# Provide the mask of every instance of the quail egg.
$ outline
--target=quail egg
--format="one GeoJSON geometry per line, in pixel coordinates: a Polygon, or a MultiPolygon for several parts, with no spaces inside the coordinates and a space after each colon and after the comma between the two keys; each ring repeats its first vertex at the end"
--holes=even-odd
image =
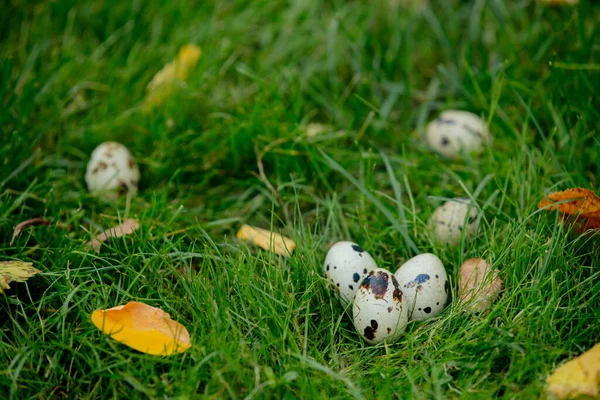
{"type": "Polygon", "coordinates": [[[398,282],[393,274],[387,270],[378,268],[370,271],[361,282],[353,303],[353,320],[355,328],[366,342],[370,344],[376,344],[386,339],[394,340],[405,331],[408,318],[406,302],[398,282]]]}
{"type": "Polygon", "coordinates": [[[425,253],[416,256],[405,262],[394,274],[404,295],[408,310],[408,316],[409,320],[419,321],[431,318],[437,316],[443,309],[447,301],[449,290],[449,284],[446,272],[440,259],[434,255],[429,253],[425,253]]]}
{"type": "Polygon", "coordinates": [[[448,110],[443,112],[434,120],[429,123],[426,128],[426,140],[429,146],[435,151],[449,158],[453,158],[459,155],[464,151],[469,152],[481,152],[484,146],[485,142],[490,140],[490,134],[485,122],[478,116],[470,112],[457,110],[448,110]]]}
{"type": "Polygon", "coordinates": [[[465,198],[456,198],[455,200],[448,201],[434,211],[428,222],[428,226],[435,240],[440,243],[455,246],[459,244],[463,235],[468,239],[474,238],[478,230],[478,210],[475,205],[471,205],[469,200],[465,198]]]}
{"type": "Polygon", "coordinates": [[[348,241],[341,241],[334,244],[329,250],[326,256],[324,266],[323,266],[325,275],[337,290],[343,302],[346,304],[352,301],[364,276],[370,271],[378,267],[371,255],[356,243],[348,241]]]}
{"type": "Polygon", "coordinates": [[[95,148],[87,165],[85,179],[87,185],[90,192],[99,194],[106,199],[116,199],[123,191],[133,195],[136,193],[140,177],[139,169],[135,160],[129,151],[124,145],[114,142],[104,142],[95,148]]]}

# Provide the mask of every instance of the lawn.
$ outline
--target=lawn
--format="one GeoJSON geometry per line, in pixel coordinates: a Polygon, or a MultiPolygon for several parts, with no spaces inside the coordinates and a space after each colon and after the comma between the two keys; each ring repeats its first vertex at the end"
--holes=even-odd
{"type": "Polygon", "coordinates": [[[42,273],[0,294],[0,398],[36,398],[383,398],[537,398],[545,394],[545,379],[558,365],[592,347],[600,338],[600,265],[597,234],[579,235],[560,223],[557,212],[539,212],[536,205],[549,192],[575,187],[599,190],[600,158],[600,3],[583,0],[577,6],[549,7],[532,0],[429,1],[429,5],[412,7],[400,0],[348,1],[133,1],[97,0],[92,2],[8,0],[0,9],[0,261],[30,260],[42,273]],[[399,340],[368,346],[353,328],[352,307],[344,308],[325,278],[322,267],[329,246],[340,240],[354,240],[371,254],[379,266],[393,271],[418,253],[432,252],[442,260],[450,280],[451,300],[439,317],[410,324],[399,340]],[[193,346],[184,354],[162,357],[137,352],[101,333],[91,322],[91,313],[136,300],[162,309],[188,328],[193,346]],[[109,203],[89,193],[83,176],[93,148],[108,139],[126,144],[141,166],[139,194],[109,203]],[[493,140],[483,152],[451,160],[433,152],[422,138],[426,124],[447,108],[471,111],[488,121],[493,140]],[[487,314],[470,314],[454,300],[460,263],[471,257],[485,257],[495,265],[506,287],[487,314]],[[470,197],[482,211],[478,236],[457,246],[435,244],[426,222],[445,198],[470,197]],[[143,108],[147,82],[189,42],[202,47],[202,56],[183,84],[150,113],[143,108]],[[298,246],[291,257],[281,257],[235,238],[242,223],[272,229],[294,239],[298,246]],[[131,235],[108,241],[97,255],[86,244],[94,235],[126,218],[138,219],[142,227],[131,235]],[[10,245],[14,225],[33,217],[45,217],[51,224],[28,228],[10,245]],[[322,134],[306,135],[308,122],[331,126],[322,134]]]}

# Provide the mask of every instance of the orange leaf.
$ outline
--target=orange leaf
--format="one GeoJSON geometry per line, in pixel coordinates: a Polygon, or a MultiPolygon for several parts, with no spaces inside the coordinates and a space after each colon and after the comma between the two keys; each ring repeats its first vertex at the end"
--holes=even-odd
{"type": "Polygon", "coordinates": [[[578,188],[575,188],[549,194],[546,199],[541,200],[538,205],[539,209],[558,210],[563,213],[575,217],[576,222],[580,222],[583,228],[600,229],[600,197],[588,189],[578,188]],[[559,205],[554,203],[560,202],[559,205]]]}
{"type": "Polygon", "coordinates": [[[559,367],[546,379],[547,389],[551,394],[561,399],[566,398],[571,398],[584,395],[598,398],[599,394],[600,378],[600,344],[596,344],[593,348],[574,359],[571,360],[559,367]]]}
{"type": "Polygon", "coordinates": [[[139,222],[134,219],[127,219],[120,224],[114,227],[108,229],[104,231],[91,241],[86,244],[92,247],[98,254],[103,242],[110,238],[117,238],[126,235],[130,234],[139,228],[139,222]]]}
{"type": "Polygon", "coordinates": [[[189,334],[184,326],[171,319],[170,315],[160,309],[138,302],[131,302],[106,310],[97,310],[93,312],[91,318],[94,325],[104,333],[109,335],[114,339],[136,350],[153,355],[170,355],[186,351],[191,345],[189,334]]]}

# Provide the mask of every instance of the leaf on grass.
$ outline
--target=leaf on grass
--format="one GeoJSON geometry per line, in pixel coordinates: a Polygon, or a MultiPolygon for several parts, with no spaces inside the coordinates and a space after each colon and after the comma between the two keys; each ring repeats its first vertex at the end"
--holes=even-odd
{"type": "Polygon", "coordinates": [[[269,250],[280,255],[289,256],[295,250],[296,246],[295,242],[291,239],[274,232],[260,228],[254,227],[247,225],[243,225],[237,233],[237,237],[242,240],[251,242],[265,250],[269,250]]]}
{"type": "Polygon", "coordinates": [[[546,5],[554,6],[569,5],[575,5],[579,4],[579,0],[538,0],[542,3],[546,5]]]}
{"type": "Polygon", "coordinates": [[[110,228],[99,234],[96,238],[91,241],[87,243],[87,246],[91,246],[98,254],[103,242],[110,238],[117,238],[126,235],[130,234],[139,228],[140,226],[138,221],[134,219],[127,219],[120,224],[114,227],[110,228]]]}
{"type": "Polygon", "coordinates": [[[319,123],[307,123],[303,128],[303,129],[305,136],[310,138],[313,137],[319,136],[323,134],[328,132],[332,132],[334,130],[331,126],[319,123]]]}
{"type": "Polygon", "coordinates": [[[538,205],[539,209],[558,210],[563,213],[576,218],[576,221],[581,224],[583,229],[600,229],[600,198],[590,190],[581,188],[575,188],[549,194],[546,199],[541,200],[538,205]],[[554,203],[560,202],[559,205],[554,203]]]}
{"type": "Polygon", "coordinates": [[[597,399],[600,394],[599,390],[600,382],[600,343],[595,345],[592,349],[571,360],[559,367],[546,379],[547,389],[551,394],[561,399],[568,398],[573,398],[579,396],[589,396],[597,399]]]}
{"type": "Polygon", "coordinates": [[[183,325],[171,319],[170,315],[162,310],[140,302],[133,301],[126,304],[105,310],[97,310],[93,312],[91,317],[92,321],[97,328],[114,339],[138,351],[153,355],[170,355],[184,352],[191,347],[189,332],[183,325]]]}
{"type": "Polygon", "coordinates": [[[189,44],[182,47],[175,59],[168,63],[158,72],[155,75],[146,87],[148,93],[144,103],[146,108],[150,109],[155,106],[162,104],[165,99],[172,94],[175,84],[185,81],[188,77],[190,72],[196,65],[201,55],[201,48],[193,44],[189,44]]]}
{"type": "Polygon", "coordinates": [[[9,283],[14,282],[23,282],[40,272],[38,269],[34,268],[32,263],[20,261],[5,261],[0,263],[0,294],[4,293],[4,290],[10,289],[9,283]]]}
{"type": "MultiPolygon", "coordinates": [[[[51,222],[42,217],[37,217],[22,222],[16,225],[14,229],[12,237],[9,244],[11,247],[16,239],[24,229],[30,226],[39,225],[47,225],[51,224],[51,222]]],[[[65,226],[64,224],[59,222],[58,225],[59,227],[64,228],[65,226]]]]}

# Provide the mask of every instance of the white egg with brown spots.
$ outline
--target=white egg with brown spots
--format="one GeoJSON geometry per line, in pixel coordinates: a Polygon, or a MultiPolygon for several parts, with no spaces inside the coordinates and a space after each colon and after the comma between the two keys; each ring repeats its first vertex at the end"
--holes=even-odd
{"type": "Polygon", "coordinates": [[[429,253],[425,253],[416,256],[405,262],[394,274],[399,284],[407,306],[409,320],[420,321],[435,317],[441,313],[447,301],[449,292],[449,284],[446,272],[442,262],[437,256],[429,253]]]}
{"type": "Polygon", "coordinates": [[[463,237],[469,240],[473,238],[476,234],[479,226],[478,215],[478,210],[476,206],[470,204],[469,200],[464,198],[457,198],[443,204],[442,206],[435,210],[428,222],[428,226],[436,242],[454,246],[458,245],[463,237]]]}
{"type": "Polygon", "coordinates": [[[326,256],[324,266],[324,272],[327,278],[338,292],[342,302],[346,304],[352,301],[364,276],[370,271],[378,267],[371,255],[356,243],[348,241],[341,241],[334,244],[329,250],[326,256]]]}
{"type": "Polygon", "coordinates": [[[429,123],[426,128],[426,140],[429,146],[435,151],[449,158],[455,158],[463,153],[478,153],[482,151],[485,145],[490,139],[490,134],[485,122],[477,115],[470,112],[458,110],[448,110],[443,112],[434,120],[429,123]]]}
{"type": "Polygon", "coordinates": [[[405,331],[408,320],[406,301],[395,276],[387,270],[378,268],[369,272],[366,277],[362,280],[353,302],[353,322],[356,330],[367,343],[375,344],[385,340],[392,341],[396,339],[405,331]]]}
{"type": "Polygon", "coordinates": [[[137,191],[138,185],[140,178],[140,174],[138,166],[134,158],[129,151],[124,145],[114,142],[105,142],[96,147],[92,153],[86,169],[85,180],[90,192],[98,194],[102,197],[108,199],[115,199],[121,194],[126,193],[133,196],[137,191]]]}

